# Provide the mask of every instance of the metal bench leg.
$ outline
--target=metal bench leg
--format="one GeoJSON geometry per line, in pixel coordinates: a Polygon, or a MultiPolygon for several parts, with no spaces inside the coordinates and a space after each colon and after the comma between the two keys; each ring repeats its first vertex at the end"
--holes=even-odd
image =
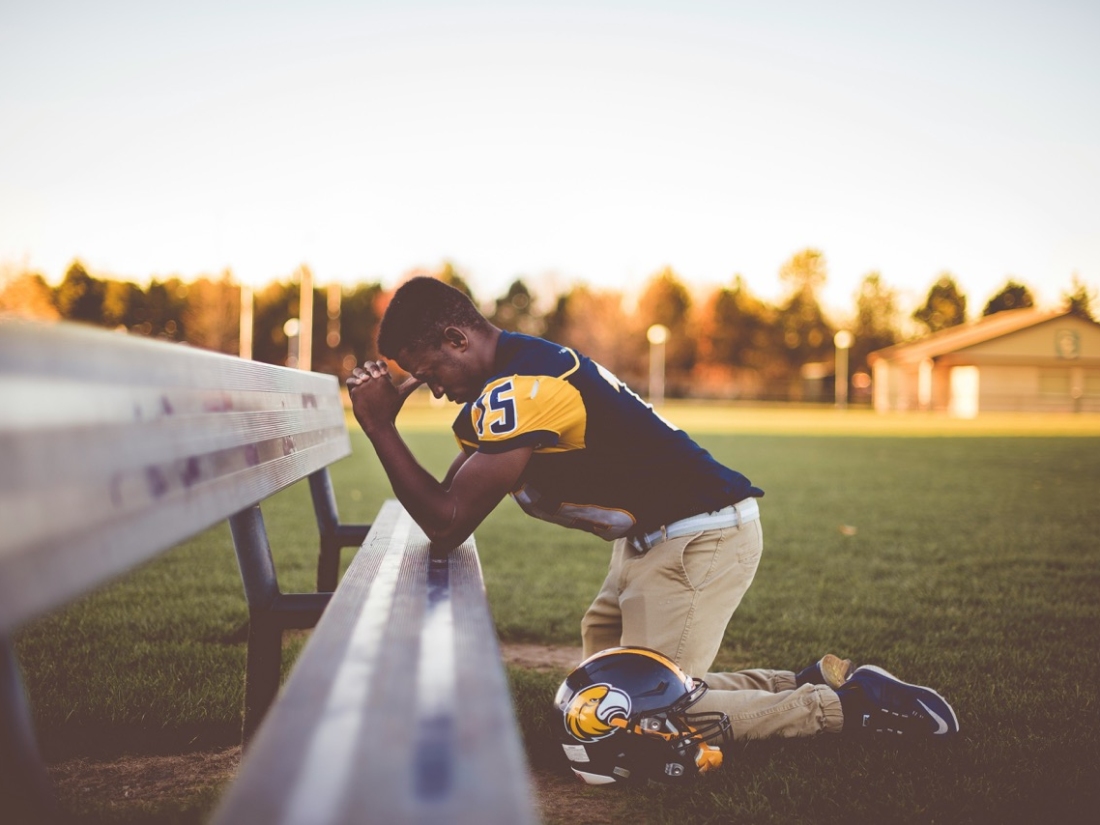
{"type": "Polygon", "coordinates": [[[243,733],[243,740],[246,745],[279,687],[282,631],[272,620],[272,609],[279,596],[279,589],[270,547],[259,505],[254,505],[230,517],[229,522],[249,610],[249,626],[243,733]]]}
{"type": "Polygon", "coordinates": [[[317,592],[329,592],[334,591],[338,582],[342,545],[331,536],[321,535],[317,574],[317,592]]]}
{"type": "Polygon", "coordinates": [[[282,645],[282,630],[269,610],[259,609],[249,611],[249,624],[243,722],[242,727],[242,744],[247,746],[276,695],[280,684],[282,645]]]}
{"type": "Polygon", "coordinates": [[[284,594],[280,592],[270,546],[259,505],[255,505],[230,517],[229,521],[249,609],[249,624],[242,742],[247,746],[279,690],[281,678],[282,640],[284,630],[313,628],[330,600],[331,593],[284,594]]]}
{"type": "Polygon", "coordinates": [[[0,801],[0,809],[15,822],[50,823],[57,821],[59,814],[52,784],[39,752],[33,729],[32,718],[11,639],[5,635],[0,635],[0,801]]]}
{"type": "Polygon", "coordinates": [[[343,547],[357,547],[362,544],[370,528],[370,524],[340,524],[331,478],[327,467],[313,473],[309,477],[309,485],[320,537],[320,550],[318,562],[317,583],[317,592],[333,592],[338,584],[341,553],[343,547]]]}

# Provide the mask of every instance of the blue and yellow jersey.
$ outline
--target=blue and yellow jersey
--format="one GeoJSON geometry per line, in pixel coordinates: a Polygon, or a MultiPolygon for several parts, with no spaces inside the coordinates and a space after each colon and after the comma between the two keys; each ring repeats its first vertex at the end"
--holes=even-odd
{"type": "Polygon", "coordinates": [[[744,476],[718,463],[685,433],[668,423],[610,372],[577,351],[537,338],[503,331],[497,347],[498,371],[486,384],[478,400],[465,406],[452,427],[464,452],[502,452],[522,446],[535,448],[519,487],[511,493],[524,510],[534,516],[611,539],[652,530],[678,519],[718,509],[761,493],[744,476]]]}

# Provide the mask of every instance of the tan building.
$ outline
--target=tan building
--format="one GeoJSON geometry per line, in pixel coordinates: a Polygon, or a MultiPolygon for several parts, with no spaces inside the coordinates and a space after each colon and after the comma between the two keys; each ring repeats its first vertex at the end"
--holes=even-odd
{"type": "Polygon", "coordinates": [[[915,410],[945,411],[960,417],[973,417],[983,411],[1039,411],[1100,412],[1100,325],[1075,315],[1028,308],[997,313],[973,323],[947,329],[912,342],[897,345],[871,353],[869,360],[873,373],[873,404],[876,411],[915,410]]]}

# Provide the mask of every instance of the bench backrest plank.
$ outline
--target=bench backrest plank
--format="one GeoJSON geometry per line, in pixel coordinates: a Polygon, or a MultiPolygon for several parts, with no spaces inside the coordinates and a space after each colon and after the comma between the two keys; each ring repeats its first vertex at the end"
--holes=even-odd
{"type": "Polygon", "coordinates": [[[362,548],[358,551],[276,703],[246,753],[240,772],[214,819],[216,823],[280,825],[369,822],[519,825],[535,821],[528,774],[484,591],[476,549],[472,538],[442,561],[429,560],[428,540],[397,501],[385,504],[362,548]]]}
{"type": "Polygon", "coordinates": [[[44,325],[0,322],[0,634],[59,605],[351,453],[338,381],[331,376],[254,363],[203,350],[68,324],[44,325]]]}

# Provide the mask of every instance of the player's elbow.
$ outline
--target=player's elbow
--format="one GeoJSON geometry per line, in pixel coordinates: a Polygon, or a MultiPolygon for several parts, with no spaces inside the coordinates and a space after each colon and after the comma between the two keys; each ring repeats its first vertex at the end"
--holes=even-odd
{"type": "Polygon", "coordinates": [[[431,545],[433,555],[448,553],[468,539],[476,525],[464,524],[458,515],[457,508],[450,510],[448,517],[439,517],[429,524],[421,526],[431,545]]]}
{"type": "Polygon", "coordinates": [[[436,559],[446,558],[449,554],[464,543],[470,536],[471,532],[442,532],[444,533],[427,534],[430,542],[429,553],[430,557],[436,559]]]}
{"type": "Polygon", "coordinates": [[[465,542],[472,534],[472,529],[453,529],[449,528],[438,530],[425,530],[426,535],[431,543],[433,554],[437,552],[447,553],[465,542]]]}
{"type": "Polygon", "coordinates": [[[443,559],[448,557],[450,553],[462,544],[462,541],[456,542],[449,540],[431,540],[429,548],[429,556],[434,559],[443,559]]]}

